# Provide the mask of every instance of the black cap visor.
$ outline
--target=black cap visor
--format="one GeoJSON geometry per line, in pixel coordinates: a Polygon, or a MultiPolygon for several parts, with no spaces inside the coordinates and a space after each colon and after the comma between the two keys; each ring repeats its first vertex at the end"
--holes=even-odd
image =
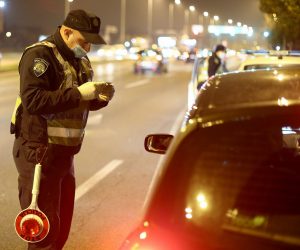
{"type": "Polygon", "coordinates": [[[106,44],[106,42],[104,40],[99,34],[87,32],[79,31],[88,43],[95,44],[106,44]]]}

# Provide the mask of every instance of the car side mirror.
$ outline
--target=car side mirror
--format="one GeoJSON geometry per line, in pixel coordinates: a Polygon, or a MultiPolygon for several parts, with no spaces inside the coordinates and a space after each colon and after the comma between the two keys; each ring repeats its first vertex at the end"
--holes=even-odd
{"type": "Polygon", "coordinates": [[[145,137],[144,144],[145,149],[149,152],[161,154],[165,154],[174,136],[173,135],[165,134],[150,134],[145,137]]]}

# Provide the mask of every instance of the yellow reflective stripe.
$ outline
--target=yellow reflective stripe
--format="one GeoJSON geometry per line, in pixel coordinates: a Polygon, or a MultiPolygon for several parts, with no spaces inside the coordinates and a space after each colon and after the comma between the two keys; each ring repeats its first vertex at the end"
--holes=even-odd
{"type": "Polygon", "coordinates": [[[19,95],[16,100],[14,108],[11,119],[11,123],[14,124],[16,123],[16,116],[17,110],[21,103],[21,99],[19,95]]]}
{"type": "Polygon", "coordinates": [[[82,137],[84,133],[84,129],[65,128],[59,127],[49,127],[47,128],[48,134],[48,136],[59,137],[72,138],[77,137],[75,138],[80,138],[82,137]]]}

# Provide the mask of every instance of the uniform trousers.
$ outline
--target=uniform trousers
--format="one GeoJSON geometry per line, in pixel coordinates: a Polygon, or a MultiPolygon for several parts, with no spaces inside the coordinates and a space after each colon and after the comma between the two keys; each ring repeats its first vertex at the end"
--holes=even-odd
{"type": "MultiPolygon", "coordinates": [[[[58,154],[55,154],[48,148],[42,161],[42,169],[39,194],[38,199],[38,206],[43,213],[47,216],[50,224],[50,231],[44,240],[36,243],[28,243],[28,250],[61,250],[65,244],[69,234],[73,214],[75,193],[75,182],[73,161],[74,157],[73,155],[64,155],[62,151],[58,154]]],[[[42,145],[39,143],[27,141],[21,137],[19,137],[14,141],[13,151],[13,155],[18,174],[18,185],[20,206],[22,210],[28,208],[31,202],[34,171],[35,165],[38,161],[37,152],[40,151],[42,145]]]]}

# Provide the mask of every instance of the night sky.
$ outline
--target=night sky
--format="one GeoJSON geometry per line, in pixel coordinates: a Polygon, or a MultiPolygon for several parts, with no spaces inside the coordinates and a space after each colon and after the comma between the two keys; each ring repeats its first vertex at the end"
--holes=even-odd
{"type": "MultiPolygon", "coordinates": [[[[7,0],[5,12],[5,27],[13,29],[17,27],[23,29],[33,28],[38,30],[43,33],[48,34],[52,33],[58,25],[62,23],[64,16],[64,0],[28,0],[24,1],[18,0],[7,0]]],[[[191,13],[189,19],[191,23],[197,23],[199,12],[207,11],[212,15],[219,15],[222,21],[226,21],[229,17],[235,22],[239,21],[253,27],[262,27],[264,23],[263,15],[259,10],[259,0],[182,0],[183,6],[175,6],[174,13],[174,30],[182,30],[184,23],[184,10],[191,4],[195,5],[198,15],[191,13]]],[[[101,33],[103,34],[105,25],[113,25],[119,28],[120,22],[120,4],[121,0],[75,0],[71,5],[71,9],[81,8],[94,13],[101,17],[102,21],[102,28],[101,33]]],[[[126,0],[126,33],[131,34],[147,34],[147,0],[126,0]]],[[[153,22],[152,26],[154,31],[160,29],[168,29],[168,5],[171,0],[153,0],[153,22]]]]}

